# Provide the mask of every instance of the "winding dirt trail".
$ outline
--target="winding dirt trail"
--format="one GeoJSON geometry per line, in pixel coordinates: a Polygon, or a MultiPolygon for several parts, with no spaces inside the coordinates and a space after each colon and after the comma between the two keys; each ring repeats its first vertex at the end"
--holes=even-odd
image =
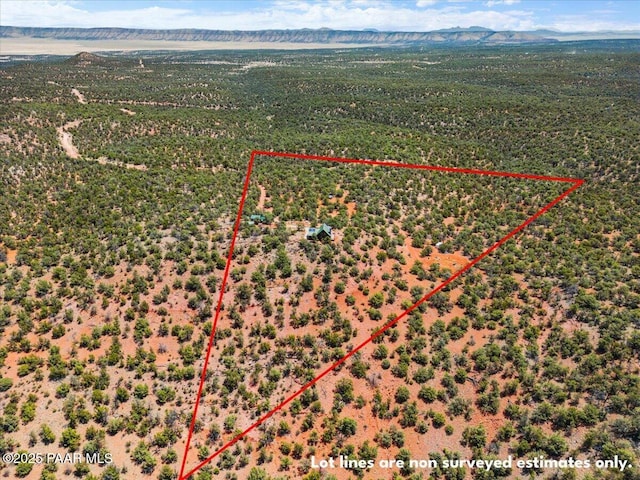
{"type": "MultiPolygon", "coordinates": [[[[62,126],[57,128],[58,138],[61,146],[69,158],[76,159],[82,158],[77,148],[73,143],[73,136],[67,129],[78,127],[83,120],[75,120],[65,124],[62,126]]],[[[132,164],[110,159],[106,157],[100,157],[96,159],[88,158],[88,160],[93,160],[102,165],[113,165],[130,169],[140,170],[142,171],[147,170],[147,166],[143,164],[132,164]]]]}
{"type": "Polygon", "coordinates": [[[83,104],[87,104],[87,102],[84,96],[78,89],[74,88],[70,91],[77,97],[79,103],[83,104]]]}
{"type": "Polygon", "coordinates": [[[260,195],[258,205],[258,210],[262,210],[265,208],[266,198],[266,190],[262,185],[258,184],[258,188],[260,189],[260,195]]]}
{"type": "Polygon", "coordinates": [[[73,143],[72,134],[66,130],[77,127],[81,124],[81,120],[73,120],[75,121],[69,122],[62,126],[57,128],[58,137],[60,144],[67,155],[68,156],[73,159],[77,159],[81,157],[77,148],[73,143]]]}
{"type": "Polygon", "coordinates": [[[79,103],[83,104],[87,104],[86,98],[85,97],[77,88],[73,88],[71,91],[72,94],[76,96],[79,103]]]}

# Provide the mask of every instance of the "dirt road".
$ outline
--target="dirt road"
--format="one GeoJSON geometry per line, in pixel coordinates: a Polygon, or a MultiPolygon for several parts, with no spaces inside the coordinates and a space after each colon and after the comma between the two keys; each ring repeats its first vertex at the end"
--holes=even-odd
{"type": "Polygon", "coordinates": [[[79,152],[73,142],[72,134],[67,131],[68,129],[78,127],[82,121],[78,120],[74,120],[76,121],[69,122],[62,126],[57,128],[58,137],[60,144],[67,155],[71,158],[76,159],[80,158],[79,152]]]}
{"type": "Polygon", "coordinates": [[[80,91],[75,88],[74,87],[71,91],[77,98],[79,103],[83,104],[87,104],[87,102],[84,96],[80,91]]]}

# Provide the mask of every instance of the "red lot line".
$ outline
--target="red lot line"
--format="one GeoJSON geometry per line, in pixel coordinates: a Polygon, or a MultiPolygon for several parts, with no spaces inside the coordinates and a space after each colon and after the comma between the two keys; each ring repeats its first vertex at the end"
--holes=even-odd
{"type": "Polygon", "coordinates": [[[582,185],[585,180],[565,177],[557,177],[529,174],[422,165],[312,155],[255,150],[251,153],[228,255],[213,325],[208,345],[184,452],[180,471],[179,480],[186,480],[224,451],[260,425],[302,393],[343,363],[369,343],[392,327],[439,291],[447,286],[562,200],[582,185]],[[228,278],[234,247],[241,221],[242,214],[254,162],[256,155],[341,163],[348,163],[399,168],[469,174],[571,183],[571,187],[566,190],[475,258],[454,273],[446,280],[424,296],[420,300],[382,327],[343,357],[324,370],[316,377],[304,385],[242,432],[237,435],[192,469],[184,473],[186,461],[192,437],[209,361],[221,308],[223,296],[228,278]]]}

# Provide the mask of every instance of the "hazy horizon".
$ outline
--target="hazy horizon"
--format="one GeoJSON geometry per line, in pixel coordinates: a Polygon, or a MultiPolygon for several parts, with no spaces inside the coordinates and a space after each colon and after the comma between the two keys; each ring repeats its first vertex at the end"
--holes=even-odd
{"type": "Polygon", "coordinates": [[[479,26],[497,31],[522,31],[551,30],[564,33],[580,32],[629,31],[640,31],[640,7],[636,2],[589,0],[546,2],[531,0],[340,0],[302,1],[280,0],[256,1],[165,1],[161,0],[127,1],[30,0],[22,1],[6,0],[0,3],[0,26],[58,28],[101,28],[241,30],[248,31],[279,29],[297,29],[368,30],[408,32],[425,32],[444,29],[479,26]]]}

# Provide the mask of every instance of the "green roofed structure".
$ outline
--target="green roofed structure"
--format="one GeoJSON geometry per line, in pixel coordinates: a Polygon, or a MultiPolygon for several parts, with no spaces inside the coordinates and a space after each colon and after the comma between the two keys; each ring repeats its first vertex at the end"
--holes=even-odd
{"type": "Polygon", "coordinates": [[[261,224],[265,224],[270,223],[266,215],[262,214],[251,214],[248,222],[250,225],[261,224]]]}
{"type": "Polygon", "coordinates": [[[306,240],[321,240],[319,241],[333,240],[334,236],[333,232],[332,227],[326,224],[323,224],[317,228],[310,227],[306,229],[305,235],[306,240]]]}

